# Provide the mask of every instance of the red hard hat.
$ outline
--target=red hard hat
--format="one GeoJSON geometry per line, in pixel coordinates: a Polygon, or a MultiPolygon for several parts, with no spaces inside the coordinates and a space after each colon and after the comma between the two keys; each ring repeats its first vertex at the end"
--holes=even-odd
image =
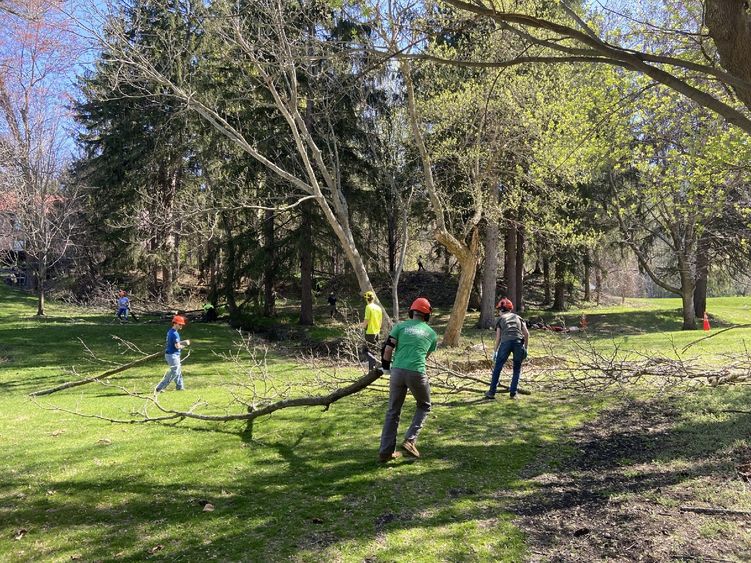
{"type": "Polygon", "coordinates": [[[496,307],[496,308],[510,311],[514,309],[512,301],[507,298],[502,298],[498,303],[496,307]]]}
{"type": "Polygon", "coordinates": [[[433,311],[429,301],[425,298],[421,297],[414,300],[410,307],[410,310],[414,310],[420,312],[424,314],[429,314],[433,311]]]}
{"type": "Polygon", "coordinates": [[[175,315],[172,319],[172,323],[174,324],[185,325],[186,321],[185,317],[179,315],[175,315]]]}

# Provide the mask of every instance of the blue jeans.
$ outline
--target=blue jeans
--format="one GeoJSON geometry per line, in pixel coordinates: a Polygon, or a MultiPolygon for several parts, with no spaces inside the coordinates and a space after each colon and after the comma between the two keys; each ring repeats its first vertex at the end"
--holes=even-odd
{"type": "Polygon", "coordinates": [[[161,391],[164,389],[174,380],[176,385],[177,390],[183,390],[183,384],[180,354],[176,353],[171,354],[165,353],[165,359],[169,367],[169,369],[162,380],[156,388],[156,391],[161,391]]]}
{"type": "Polygon", "coordinates": [[[122,307],[118,309],[116,317],[119,318],[123,318],[123,316],[126,321],[128,318],[128,309],[122,307]]]}
{"type": "Polygon", "coordinates": [[[523,353],[523,340],[510,341],[502,342],[499,347],[495,364],[492,373],[490,388],[486,395],[491,396],[495,396],[501,371],[510,354],[513,352],[513,374],[511,384],[509,389],[511,397],[516,395],[521,368],[523,353]]]}

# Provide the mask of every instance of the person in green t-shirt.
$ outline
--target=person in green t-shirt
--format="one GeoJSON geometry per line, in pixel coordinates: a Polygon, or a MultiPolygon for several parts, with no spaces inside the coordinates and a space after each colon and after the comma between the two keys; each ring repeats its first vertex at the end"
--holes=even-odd
{"type": "Polygon", "coordinates": [[[396,452],[396,439],[401,411],[408,389],[416,400],[416,411],[401,447],[408,455],[418,458],[420,454],[415,445],[419,433],[431,409],[430,396],[430,388],[426,372],[426,359],[437,347],[437,334],[428,324],[432,308],[428,300],[424,298],[417,298],[410,307],[409,314],[410,320],[399,323],[392,330],[382,350],[382,365],[384,372],[390,374],[389,404],[381,437],[379,456],[380,461],[384,463],[402,456],[401,452],[396,452]]]}
{"type": "Polygon", "coordinates": [[[371,291],[367,291],[364,295],[366,306],[364,314],[364,319],[361,325],[364,330],[365,344],[361,351],[361,362],[367,362],[369,371],[375,368],[377,363],[375,353],[383,319],[383,311],[379,305],[375,302],[375,294],[371,291]]]}

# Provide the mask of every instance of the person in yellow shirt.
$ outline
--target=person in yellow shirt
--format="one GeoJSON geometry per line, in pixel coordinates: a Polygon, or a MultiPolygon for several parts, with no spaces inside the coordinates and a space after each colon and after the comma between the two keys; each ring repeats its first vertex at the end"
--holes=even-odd
{"type": "Polygon", "coordinates": [[[375,368],[377,363],[376,356],[377,345],[382,323],[383,315],[383,310],[375,301],[375,294],[371,291],[367,291],[364,295],[366,306],[364,315],[364,319],[361,325],[365,333],[365,344],[362,351],[361,361],[367,361],[369,371],[375,368]]]}

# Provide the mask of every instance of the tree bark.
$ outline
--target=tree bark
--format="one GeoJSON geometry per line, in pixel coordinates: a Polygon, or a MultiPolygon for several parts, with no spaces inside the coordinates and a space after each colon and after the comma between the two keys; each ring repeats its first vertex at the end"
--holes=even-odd
{"type": "Polygon", "coordinates": [[[682,330],[696,330],[694,303],[695,275],[689,265],[690,262],[685,254],[678,255],[678,262],[680,281],[680,293],[682,300],[683,322],[682,330]]]}
{"type": "Polygon", "coordinates": [[[312,203],[305,201],[300,205],[301,215],[300,237],[298,241],[300,257],[301,288],[301,298],[299,324],[308,326],[314,324],[313,298],[313,245],[311,244],[312,238],[312,218],[313,210],[312,203]]]}
{"type": "MultiPolygon", "coordinates": [[[[714,42],[718,52],[722,66],[733,75],[751,82],[751,16],[748,9],[748,2],[740,0],[706,0],[705,23],[714,42]]],[[[747,108],[751,109],[751,88],[734,85],[733,89],[738,97],[747,108]]]]}
{"type": "Polygon", "coordinates": [[[694,292],[694,309],[696,318],[702,318],[706,310],[707,290],[708,280],[709,258],[708,241],[703,235],[699,240],[697,245],[696,268],[696,278],[694,292]]]}
{"type": "Polygon", "coordinates": [[[231,321],[236,321],[239,315],[239,310],[237,304],[235,291],[236,277],[236,247],[230,223],[226,212],[222,212],[222,223],[224,227],[226,239],[226,259],[224,285],[224,295],[227,302],[228,311],[231,321]]]}
{"type": "Polygon", "coordinates": [[[599,257],[599,253],[595,250],[594,259],[595,257],[595,300],[597,305],[599,306],[601,302],[603,282],[603,273],[602,268],[599,257]]]}
{"type": "Polygon", "coordinates": [[[543,266],[543,304],[546,305],[550,304],[552,300],[551,289],[550,262],[550,260],[547,254],[543,254],[542,260],[543,266]]]}
{"type": "Polygon", "coordinates": [[[512,222],[508,222],[506,227],[505,240],[504,265],[504,279],[506,286],[505,296],[510,299],[515,299],[517,291],[516,286],[517,275],[516,271],[517,267],[517,251],[516,247],[517,243],[517,239],[516,224],[512,222]]]}
{"type": "Polygon", "coordinates": [[[273,209],[268,209],[264,211],[264,225],[263,223],[265,261],[264,268],[264,306],[263,313],[265,317],[269,318],[274,316],[275,312],[275,298],[276,298],[274,285],[275,279],[276,258],[275,254],[275,214],[273,209]]]}
{"type": "Polygon", "coordinates": [[[566,311],[566,284],[565,279],[566,271],[566,267],[563,260],[558,259],[555,264],[555,274],[554,299],[552,309],[556,311],[566,311]]]}
{"type": "Polygon", "coordinates": [[[484,242],[484,254],[485,258],[482,276],[482,293],[480,311],[480,318],[478,324],[479,328],[487,328],[492,327],[495,319],[494,316],[498,267],[498,251],[499,229],[497,222],[491,219],[486,223],[484,242]]]}
{"type": "Polygon", "coordinates": [[[524,284],[525,239],[524,228],[521,224],[517,228],[516,257],[515,294],[513,300],[517,313],[523,312],[525,308],[523,290],[524,284]]]}
{"type": "Polygon", "coordinates": [[[45,316],[45,291],[46,283],[45,285],[47,271],[46,262],[43,258],[39,263],[37,271],[38,279],[38,285],[37,292],[38,290],[37,309],[37,316],[45,316]]]}
{"type": "MultiPolygon", "coordinates": [[[[470,245],[451,249],[451,253],[457,258],[460,268],[459,284],[448,322],[444,333],[443,344],[449,347],[458,346],[461,333],[476,273],[477,253],[479,242],[478,232],[475,228],[472,232],[470,245]]],[[[451,243],[438,234],[435,239],[448,247],[451,243]]]]}
{"type": "Polygon", "coordinates": [[[591,260],[589,251],[585,250],[583,259],[584,271],[584,278],[583,282],[584,290],[584,302],[590,302],[591,298],[590,280],[591,276],[591,260]]]}

